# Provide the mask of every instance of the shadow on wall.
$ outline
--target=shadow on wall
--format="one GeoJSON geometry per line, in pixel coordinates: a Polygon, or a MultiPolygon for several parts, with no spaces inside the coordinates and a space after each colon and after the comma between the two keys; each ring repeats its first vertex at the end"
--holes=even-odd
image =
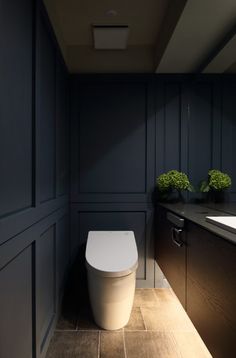
{"type": "Polygon", "coordinates": [[[81,306],[83,307],[88,305],[89,299],[87,284],[87,275],[85,263],[85,258],[86,242],[80,246],[80,247],[76,258],[67,277],[67,279],[64,296],[62,306],[62,316],[69,321],[74,318],[78,315],[78,311],[81,306]]]}

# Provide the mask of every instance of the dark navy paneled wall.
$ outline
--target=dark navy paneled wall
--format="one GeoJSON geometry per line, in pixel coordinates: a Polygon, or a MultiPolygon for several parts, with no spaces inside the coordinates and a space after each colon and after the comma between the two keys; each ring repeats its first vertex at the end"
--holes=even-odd
{"type": "Polygon", "coordinates": [[[235,159],[236,155],[236,117],[235,113],[236,103],[236,82],[229,83],[231,84],[225,83],[223,84],[222,93],[222,109],[221,132],[222,133],[221,140],[221,150],[220,163],[223,170],[227,172],[231,175],[233,179],[232,188],[232,196],[234,201],[236,201],[236,163],[235,159]]]}
{"type": "Polygon", "coordinates": [[[235,136],[236,132],[236,82],[233,76],[170,76],[140,75],[72,76],[69,83],[67,71],[45,11],[40,0],[1,0],[0,23],[0,42],[2,49],[0,59],[0,290],[0,357],[43,358],[56,322],[64,287],[65,276],[69,263],[86,244],[88,230],[134,230],[139,253],[139,267],[137,273],[137,285],[143,287],[152,287],[154,283],[153,217],[155,201],[154,189],[156,176],[169,169],[177,169],[187,172],[195,185],[206,176],[209,169],[215,167],[227,172],[232,176],[233,184],[229,200],[236,200],[235,136]],[[69,158],[71,162],[71,222],[69,215],[69,158]],[[69,111],[72,125],[69,130],[69,111]],[[71,147],[69,156],[69,142],[71,147]]]}
{"type": "MultiPolygon", "coordinates": [[[[231,175],[233,184],[228,193],[227,199],[231,201],[236,201],[235,190],[235,185],[236,179],[234,153],[236,153],[234,135],[236,122],[235,117],[236,112],[235,93],[236,76],[214,76],[209,75],[189,76],[182,77],[169,75],[167,76],[157,76],[156,95],[156,175],[173,168],[184,171],[188,174],[193,185],[197,188],[201,180],[206,179],[208,170],[214,168],[224,171],[231,175]]],[[[188,195],[188,199],[194,199],[200,196],[196,192],[194,194],[188,195]]]]}
{"type": "Polygon", "coordinates": [[[9,215],[19,210],[23,210],[32,206],[33,199],[32,196],[32,128],[32,71],[33,35],[32,31],[33,25],[32,11],[33,11],[32,1],[28,0],[20,1],[1,1],[0,22],[0,42],[1,46],[0,67],[0,134],[1,138],[0,143],[0,151],[1,155],[0,166],[0,189],[1,193],[0,206],[0,216],[9,215]]]}
{"type": "Polygon", "coordinates": [[[65,277],[69,262],[69,188],[68,177],[69,133],[69,89],[68,74],[48,21],[47,16],[40,1],[24,0],[1,0],[0,23],[0,41],[1,45],[0,70],[0,239],[0,357],[7,358],[43,358],[45,354],[58,314],[64,285],[65,277]]]}
{"type": "MultiPolygon", "coordinates": [[[[72,248],[73,254],[86,243],[88,230],[135,230],[139,255],[139,268],[137,274],[137,284],[142,287],[154,285],[153,233],[153,210],[155,203],[155,177],[168,170],[175,169],[186,172],[196,188],[201,180],[206,179],[209,168],[216,168],[227,172],[232,176],[233,184],[229,197],[230,200],[235,200],[236,167],[234,158],[236,151],[234,138],[236,125],[235,77],[229,76],[190,76],[168,75],[159,76],[129,75],[87,75],[81,76],[72,76],[71,85],[71,179],[72,248]]],[[[201,194],[194,193],[186,197],[189,201],[202,196],[201,194]]]]}

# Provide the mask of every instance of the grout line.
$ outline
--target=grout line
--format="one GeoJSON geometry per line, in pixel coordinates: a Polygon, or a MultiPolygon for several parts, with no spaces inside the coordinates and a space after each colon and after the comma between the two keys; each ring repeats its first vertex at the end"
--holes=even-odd
{"type": "Polygon", "coordinates": [[[78,330],[74,329],[55,329],[55,332],[65,332],[63,331],[68,332],[78,332],[78,330]]]}
{"type": "Polygon", "coordinates": [[[98,329],[79,329],[78,332],[82,332],[80,331],[85,332],[100,332],[100,330],[98,329]]]}
{"type": "Polygon", "coordinates": [[[125,340],[125,331],[124,328],[122,334],[123,332],[123,341],[124,353],[124,357],[127,358],[127,354],[125,340]]]}
{"type": "Polygon", "coordinates": [[[147,332],[147,330],[145,329],[126,329],[125,332],[130,332],[128,333],[133,332],[147,332]]]}
{"type": "Polygon", "coordinates": [[[79,321],[78,316],[78,314],[76,320],[75,325],[75,329],[78,330],[79,321]]]}
{"type": "MultiPolygon", "coordinates": [[[[174,329],[176,330],[170,329],[147,329],[145,326],[145,329],[124,329],[124,332],[144,332],[148,331],[169,333],[178,332],[186,332],[195,334],[199,335],[197,331],[196,332],[188,329],[174,329]]],[[[106,334],[113,333],[122,333],[123,330],[103,330],[105,331],[98,330],[94,330],[88,329],[90,330],[83,329],[76,331],[78,330],[58,330],[58,329],[54,331],[57,332],[72,332],[76,333],[83,332],[96,332],[100,334],[102,333],[106,334]]]]}
{"type": "Polygon", "coordinates": [[[158,304],[158,297],[155,291],[155,288],[152,288],[152,292],[155,298],[155,303],[153,304],[158,304]]]}
{"type": "Polygon", "coordinates": [[[184,356],[183,356],[179,345],[173,333],[173,331],[169,331],[171,332],[168,332],[174,348],[175,348],[176,353],[177,351],[178,358],[184,358],[184,356]]]}
{"type": "Polygon", "coordinates": [[[98,331],[98,358],[100,358],[101,344],[101,331],[98,331]]]}
{"type": "Polygon", "coordinates": [[[142,311],[142,307],[138,307],[140,308],[140,311],[143,322],[145,329],[145,331],[147,331],[147,327],[144,319],[142,311]]]}

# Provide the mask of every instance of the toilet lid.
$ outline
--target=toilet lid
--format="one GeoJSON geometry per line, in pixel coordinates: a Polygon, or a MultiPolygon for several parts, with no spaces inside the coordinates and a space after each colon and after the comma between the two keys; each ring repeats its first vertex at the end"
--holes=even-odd
{"type": "Polygon", "coordinates": [[[88,234],[88,238],[86,248],[86,255],[85,253],[88,268],[94,270],[96,273],[105,277],[118,277],[125,276],[135,271],[138,266],[138,255],[136,243],[133,231],[90,231],[88,234]]]}

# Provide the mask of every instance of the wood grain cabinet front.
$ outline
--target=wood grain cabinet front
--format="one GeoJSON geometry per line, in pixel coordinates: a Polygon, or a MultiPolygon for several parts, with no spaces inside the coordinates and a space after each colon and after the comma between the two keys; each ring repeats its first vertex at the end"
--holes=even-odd
{"type": "Polygon", "coordinates": [[[159,207],[157,212],[155,252],[155,258],[160,267],[202,338],[214,358],[230,358],[236,357],[236,311],[235,307],[236,301],[236,245],[185,219],[184,227],[180,237],[173,235],[176,225],[172,223],[167,219],[169,210],[159,207]]]}
{"type": "Polygon", "coordinates": [[[214,358],[236,357],[236,311],[235,307],[236,301],[236,248],[235,244],[229,242],[211,233],[195,224],[188,222],[188,229],[187,268],[187,312],[189,316],[214,358]]]}
{"type": "Polygon", "coordinates": [[[168,211],[159,208],[158,212],[156,229],[157,228],[156,236],[155,249],[155,258],[157,262],[184,308],[186,307],[186,238],[184,228],[180,228],[176,225],[167,219],[168,211]]]}

